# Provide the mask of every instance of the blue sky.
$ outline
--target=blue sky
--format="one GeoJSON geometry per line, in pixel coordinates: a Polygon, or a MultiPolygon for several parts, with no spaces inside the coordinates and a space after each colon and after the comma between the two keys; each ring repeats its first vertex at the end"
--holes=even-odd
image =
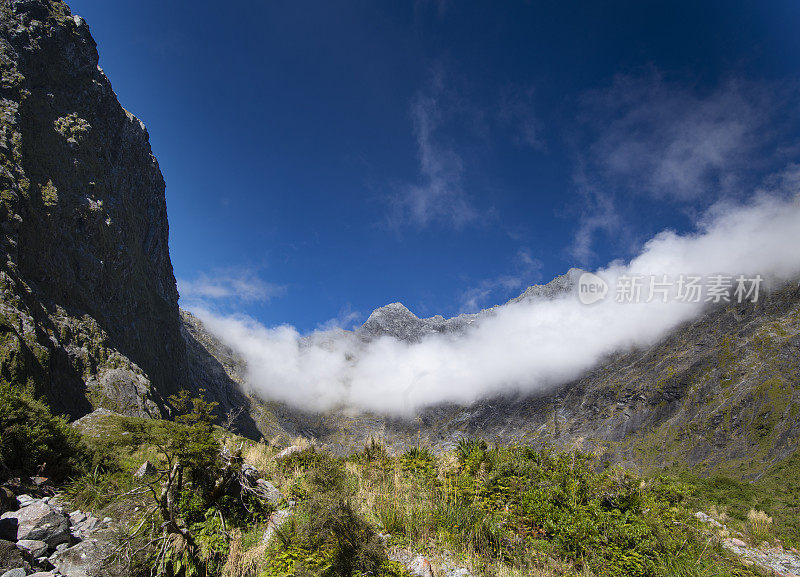
{"type": "Polygon", "coordinates": [[[653,234],[667,227],[687,232],[707,207],[726,199],[742,199],[776,184],[799,159],[798,84],[800,69],[800,5],[795,1],[502,3],[436,2],[177,2],[73,0],[69,5],[88,21],[100,53],[100,61],[123,105],[145,121],[167,185],[171,256],[185,307],[195,303],[252,316],[267,326],[291,322],[301,331],[362,322],[373,308],[399,300],[421,316],[457,314],[503,302],[533,283],[544,282],[574,266],[593,268],[634,255],[653,234]]]}

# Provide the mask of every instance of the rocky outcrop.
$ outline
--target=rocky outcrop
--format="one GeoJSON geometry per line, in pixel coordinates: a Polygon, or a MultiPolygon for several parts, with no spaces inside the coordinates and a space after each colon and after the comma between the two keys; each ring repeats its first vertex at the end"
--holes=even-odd
{"type": "MultiPolygon", "coordinates": [[[[385,336],[390,336],[409,343],[415,343],[432,334],[445,334],[460,335],[479,323],[481,319],[495,314],[497,307],[492,307],[473,314],[463,314],[447,319],[440,315],[420,319],[401,303],[393,303],[374,310],[365,323],[355,331],[357,336],[366,341],[385,336]]],[[[523,293],[505,304],[552,299],[572,291],[576,285],[578,278],[584,271],[572,267],[566,274],[557,277],[545,285],[531,285],[523,293]]]]}
{"type": "Polygon", "coordinates": [[[786,549],[779,544],[762,543],[760,547],[750,546],[744,541],[744,535],[726,526],[702,511],[698,511],[694,514],[701,522],[709,525],[710,533],[718,539],[723,547],[738,557],[744,565],[756,566],[770,574],[785,577],[800,577],[800,553],[795,549],[786,549]]]}
{"type": "Polygon", "coordinates": [[[421,319],[415,315],[401,303],[393,303],[374,310],[365,323],[356,330],[356,334],[364,340],[368,341],[383,336],[390,336],[403,341],[413,343],[418,342],[428,335],[440,333],[461,333],[480,318],[478,314],[466,314],[447,319],[440,315],[421,319]]]}
{"type": "Polygon", "coordinates": [[[163,412],[165,396],[181,388],[188,368],[177,303],[178,294],[169,256],[165,185],[142,122],[120,105],[108,79],[98,65],[98,54],[87,24],[61,1],[13,0],[1,3],[0,38],[0,212],[2,216],[0,278],[0,376],[14,383],[33,385],[56,409],[77,417],[99,406],[134,415],[156,415],[163,412]]]}

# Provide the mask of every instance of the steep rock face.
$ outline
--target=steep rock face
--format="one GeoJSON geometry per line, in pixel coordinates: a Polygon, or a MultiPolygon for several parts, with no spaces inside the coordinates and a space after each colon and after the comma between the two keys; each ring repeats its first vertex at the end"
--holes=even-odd
{"type": "Polygon", "coordinates": [[[188,368],[177,303],[178,295],[170,261],[164,181],[152,152],[144,125],[120,105],[106,76],[99,67],[96,46],[85,22],[60,1],[14,0],[0,4],[0,59],[3,68],[0,83],[0,212],[2,219],[0,278],[0,374],[11,382],[35,384],[57,409],[78,416],[98,406],[140,415],[159,413],[164,397],[178,389],[188,368]]]}
{"type": "Polygon", "coordinates": [[[243,435],[257,439],[263,435],[252,415],[258,412],[245,392],[245,364],[235,355],[231,349],[209,335],[200,321],[189,312],[181,310],[181,332],[186,345],[188,368],[188,386],[195,390],[203,389],[205,397],[218,403],[217,412],[222,424],[243,435]]]}

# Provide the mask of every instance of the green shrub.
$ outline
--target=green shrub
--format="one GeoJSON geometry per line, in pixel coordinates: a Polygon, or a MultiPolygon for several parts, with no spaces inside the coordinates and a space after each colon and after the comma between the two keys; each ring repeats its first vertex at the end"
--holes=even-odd
{"type": "Polygon", "coordinates": [[[11,470],[20,470],[29,475],[41,473],[59,480],[89,470],[91,462],[91,453],[78,432],[71,428],[64,418],[52,415],[48,406],[28,393],[3,382],[0,387],[0,458],[11,470]]]}
{"type": "Polygon", "coordinates": [[[407,470],[415,472],[420,474],[427,478],[431,478],[435,476],[435,459],[433,454],[429,448],[416,446],[409,449],[402,455],[401,460],[403,467],[407,470]]]}

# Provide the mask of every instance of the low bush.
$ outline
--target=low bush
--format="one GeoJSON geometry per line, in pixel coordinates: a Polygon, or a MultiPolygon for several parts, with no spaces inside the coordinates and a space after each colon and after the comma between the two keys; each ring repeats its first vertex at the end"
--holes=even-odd
{"type": "Polygon", "coordinates": [[[35,398],[29,392],[0,381],[0,458],[10,470],[18,470],[28,475],[44,474],[59,480],[85,472],[91,468],[92,454],[77,431],[70,427],[64,418],[53,415],[45,403],[35,398]]]}

